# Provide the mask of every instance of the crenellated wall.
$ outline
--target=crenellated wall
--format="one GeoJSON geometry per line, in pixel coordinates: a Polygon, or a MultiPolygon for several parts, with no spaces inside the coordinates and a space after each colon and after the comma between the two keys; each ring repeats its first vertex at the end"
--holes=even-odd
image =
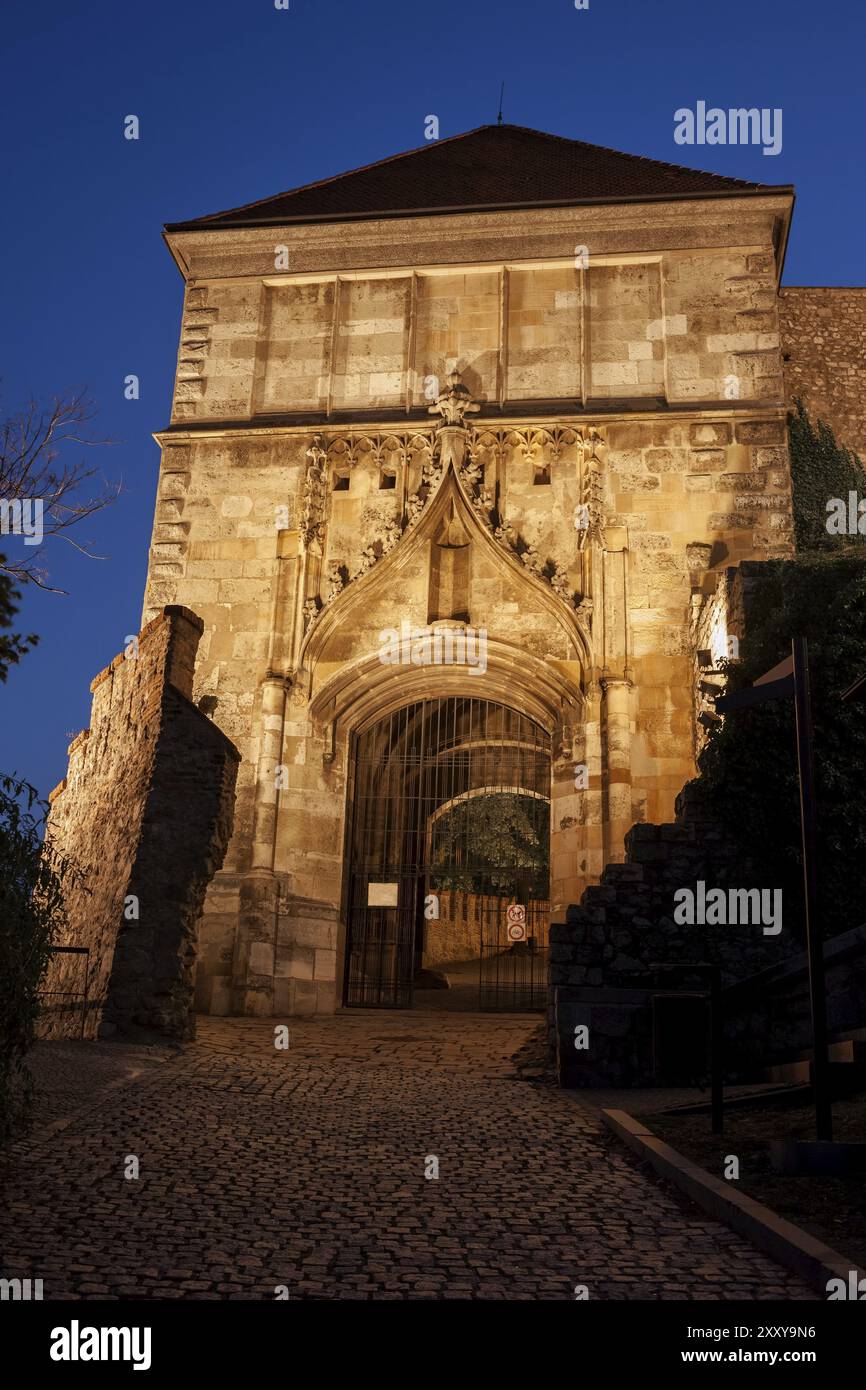
{"type": "MultiPolygon", "coordinates": [[[[67,932],[56,944],[90,948],[86,1036],[128,1035],[140,1029],[179,1038],[192,1036],[194,1024],[191,1009],[199,917],[207,885],[220,866],[231,835],[237,751],[223,733],[191,702],[195,657],[202,624],[192,612],[178,607],[164,609],[93,682],[91,725],[70,744],[68,776],[52,794],[47,834],[56,849],[74,863],[76,873],[66,881],[67,932]]],[[[79,958],[56,956],[43,985],[45,992],[81,989],[82,975],[79,958]]],[[[78,1032],[81,1014],[66,1016],[67,1031],[78,1032]]]]}

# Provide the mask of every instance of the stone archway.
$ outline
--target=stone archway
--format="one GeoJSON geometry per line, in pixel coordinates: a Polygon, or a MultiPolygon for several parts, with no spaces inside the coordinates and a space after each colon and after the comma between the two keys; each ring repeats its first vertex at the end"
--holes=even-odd
{"type": "Polygon", "coordinates": [[[431,976],[430,966],[449,966],[437,972],[437,984],[460,986],[459,1003],[480,1008],[541,1009],[545,1004],[550,855],[551,740],[549,730],[511,706],[475,696],[426,697],[385,714],[354,737],[347,810],[344,904],[345,939],[342,1002],[348,1006],[409,1007],[431,976]],[[511,902],[524,907],[528,919],[521,940],[509,939],[506,909],[511,902]]]}

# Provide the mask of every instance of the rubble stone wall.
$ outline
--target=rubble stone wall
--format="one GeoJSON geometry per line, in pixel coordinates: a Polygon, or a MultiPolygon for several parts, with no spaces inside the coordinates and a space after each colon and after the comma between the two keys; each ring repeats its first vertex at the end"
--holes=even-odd
{"type": "MultiPolygon", "coordinates": [[[[197,927],[206,888],[221,863],[231,834],[238,753],[223,733],[190,700],[201,620],[186,609],[168,607],[94,680],[91,725],[70,744],[68,776],[52,794],[48,833],[56,847],[73,861],[78,871],[67,892],[68,931],[57,944],[90,948],[88,1036],[127,1035],[139,1029],[181,1038],[192,1035],[191,1001],[197,927]]],[[[78,988],[80,959],[57,956],[44,985],[47,991],[78,988]]],[[[70,1032],[79,1021],[69,1016],[70,1032]]]]}
{"type": "Polygon", "coordinates": [[[803,399],[813,419],[821,418],[832,428],[839,444],[854,451],[866,463],[866,287],[784,287],[779,294],[779,311],[786,395],[790,403],[798,396],[803,399]]]}

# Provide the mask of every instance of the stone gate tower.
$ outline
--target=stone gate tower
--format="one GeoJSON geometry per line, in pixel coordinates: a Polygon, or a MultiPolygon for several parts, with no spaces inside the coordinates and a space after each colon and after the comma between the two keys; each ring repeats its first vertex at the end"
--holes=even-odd
{"type": "Polygon", "coordinates": [[[622,849],[633,821],[670,819],[675,795],[694,771],[696,648],[727,652],[723,610],[714,600],[719,574],[743,560],[791,553],[791,504],[776,293],[792,206],[792,192],[690,170],[508,125],[487,127],[238,209],[167,227],[165,237],[186,284],[172,423],[157,436],[163,452],[143,620],[174,604],[193,610],[204,622],[193,695],[242,754],[233,841],[207,896],[200,932],[197,1001],[204,1012],[301,1013],[332,1010],[341,1000],[345,937],[345,836],[355,738],[385,715],[427,695],[483,696],[529,717],[551,737],[551,912],[557,917],[622,849]],[[459,661],[383,661],[383,634],[408,626],[411,641],[486,635],[484,671],[459,661]]]}

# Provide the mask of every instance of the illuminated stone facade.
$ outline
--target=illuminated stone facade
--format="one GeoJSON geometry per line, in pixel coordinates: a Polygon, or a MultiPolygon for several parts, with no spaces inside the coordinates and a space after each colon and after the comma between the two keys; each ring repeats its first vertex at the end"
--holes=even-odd
{"type": "Polygon", "coordinates": [[[353,734],[422,695],[482,695],[530,715],[554,737],[551,806],[551,916],[556,922],[609,862],[621,861],[630,825],[670,820],[676,795],[695,770],[695,639],[721,573],[745,560],[790,555],[792,527],[777,300],[779,258],[790,216],[790,191],[733,187],[732,191],[517,207],[459,210],[255,220],[257,215],[170,227],[166,239],[187,283],[172,420],[158,437],[163,453],[143,621],[170,604],[185,605],[204,620],[193,694],[242,754],[233,840],[207,896],[200,937],[197,1005],[208,1012],[299,1013],[332,1010],[341,999],[345,908],[344,837],[353,734]],[[486,670],[462,664],[388,664],[381,659],[383,631],[415,629],[485,632],[486,670]]]}

